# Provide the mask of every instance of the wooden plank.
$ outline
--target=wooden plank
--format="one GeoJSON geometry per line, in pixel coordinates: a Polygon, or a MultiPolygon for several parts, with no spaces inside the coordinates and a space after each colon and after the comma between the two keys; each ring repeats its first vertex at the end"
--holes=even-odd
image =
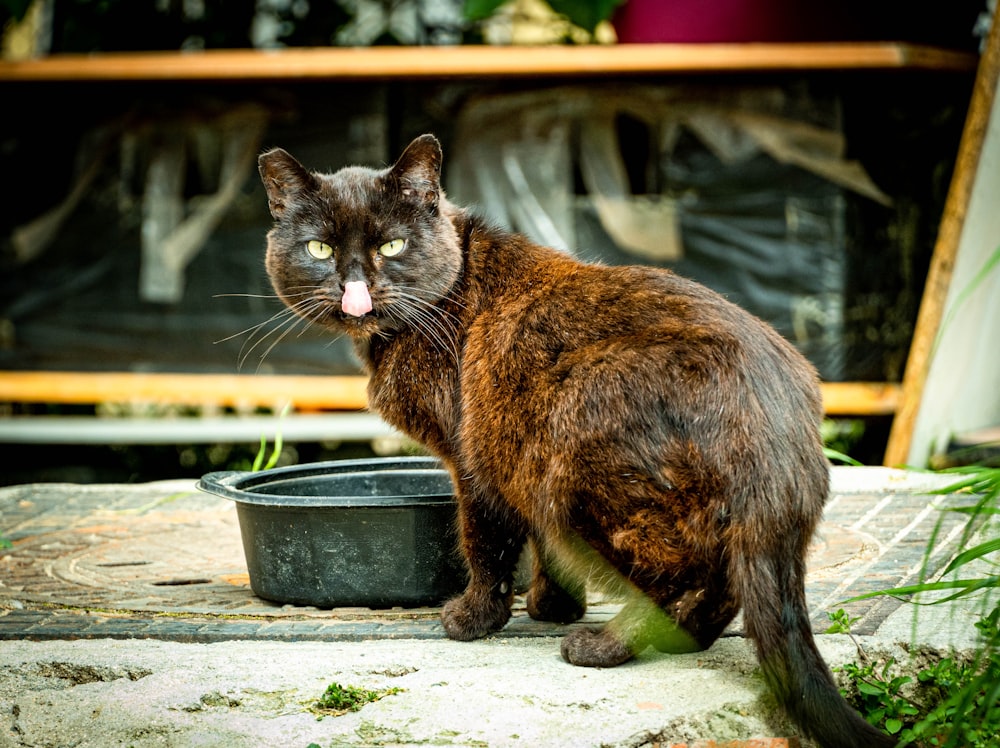
{"type": "Polygon", "coordinates": [[[0,371],[0,402],[79,404],[145,402],[163,404],[212,405],[228,407],[264,406],[280,409],[289,403],[298,410],[326,409],[354,410],[367,408],[366,378],[359,376],[284,376],[102,372],[26,372],[0,371]]]}
{"type": "MultiPolygon", "coordinates": [[[[288,403],[301,410],[356,410],[367,408],[366,378],[362,376],[284,376],[107,372],[7,372],[0,372],[0,402],[76,404],[147,402],[166,404],[281,407],[288,403]]],[[[829,415],[881,415],[893,413],[898,406],[900,386],[886,383],[847,382],[822,384],[824,407],[829,415]]]]}
{"type": "Polygon", "coordinates": [[[898,466],[908,463],[917,418],[923,396],[935,341],[945,312],[945,306],[970,199],[976,179],[979,161],[1000,77],[1000,5],[993,16],[991,31],[978,69],[968,112],[929,270],[903,378],[901,407],[893,423],[884,459],[886,466],[898,466]]]}
{"type": "Polygon", "coordinates": [[[897,411],[901,397],[901,385],[890,383],[858,382],[826,382],[821,385],[825,413],[830,416],[863,416],[892,415],[897,411]]]}
{"type": "Polygon", "coordinates": [[[151,52],[54,55],[36,60],[0,62],[0,81],[191,81],[196,80],[391,79],[633,75],[638,74],[707,72],[878,69],[916,69],[967,72],[975,70],[976,54],[903,43],[880,42],[870,43],[681,44],[643,44],[525,47],[471,46],[443,47],[294,48],[279,50],[210,50],[195,52],[151,52]]]}

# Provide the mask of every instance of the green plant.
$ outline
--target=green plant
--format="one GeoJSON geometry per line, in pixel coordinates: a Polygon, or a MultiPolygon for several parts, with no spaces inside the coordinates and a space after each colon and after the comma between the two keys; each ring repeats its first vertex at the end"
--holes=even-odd
{"type": "Polygon", "coordinates": [[[846,664],[842,669],[854,683],[857,691],[854,701],[868,722],[881,728],[890,735],[898,735],[906,724],[921,714],[921,709],[901,694],[902,688],[913,681],[912,677],[903,675],[893,675],[892,670],[896,660],[891,658],[880,667],[870,662],[864,665],[853,663],[846,664]]]}
{"type": "MultiPolygon", "coordinates": [[[[601,22],[609,19],[614,11],[624,0],[547,0],[547,4],[557,13],[565,17],[573,24],[592,34],[601,22]]],[[[465,0],[464,11],[467,18],[472,21],[481,21],[488,18],[498,11],[502,5],[508,4],[509,0],[465,0]]]]}
{"type": "MultiPolygon", "coordinates": [[[[984,638],[982,650],[973,657],[941,656],[925,653],[930,662],[912,674],[906,673],[903,666],[892,658],[880,663],[873,662],[860,650],[865,664],[849,663],[839,669],[847,676],[849,686],[842,691],[869,722],[899,739],[901,746],[916,744],[945,747],[991,748],[996,745],[996,736],[1000,731],[1000,707],[997,702],[1000,691],[1000,633],[1000,605],[975,625],[984,638]]],[[[842,610],[829,616],[841,634],[845,614],[842,610]]]]}
{"type": "Polygon", "coordinates": [[[310,710],[320,716],[337,716],[360,710],[364,705],[381,699],[386,696],[400,693],[403,689],[393,688],[377,691],[351,686],[346,686],[334,682],[329,684],[320,698],[310,710]]]}
{"type": "Polygon", "coordinates": [[[0,26],[9,19],[20,21],[25,17],[31,4],[32,0],[0,0],[0,26]]]}
{"type": "Polygon", "coordinates": [[[828,460],[834,462],[838,462],[853,466],[863,466],[863,464],[848,455],[834,449],[827,447],[824,448],[824,453],[828,460]]]}
{"type": "Polygon", "coordinates": [[[934,696],[936,705],[911,730],[912,742],[920,741],[937,746],[968,746],[978,748],[996,745],[996,737],[1000,732],[1000,708],[996,702],[1000,691],[1000,654],[997,621],[1000,610],[999,606],[976,624],[987,643],[982,653],[970,662],[955,658],[944,658],[931,667],[920,671],[918,678],[925,691],[934,696]]]}
{"type": "Polygon", "coordinates": [[[961,306],[966,303],[971,296],[988,277],[993,270],[1000,266],[1000,245],[991,254],[983,265],[965,287],[961,289],[940,325],[932,347],[932,357],[961,306]]]}
{"type": "MultiPolygon", "coordinates": [[[[983,614],[975,625],[981,638],[977,650],[969,657],[925,654],[931,662],[909,675],[893,659],[877,665],[858,647],[863,664],[851,663],[842,668],[851,686],[845,692],[869,721],[900,739],[900,745],[919,744],[944,748],[996,746],[1000,725],[1000,607],[994,591],[1000,588],[1000,577],[988,556],[1000,549],[1000,537],[987,537],[972,544],[973,537],[984,520],[1000,513],[1000,469],[971,466],[939,471],[956,475],[958,480],[935,492],[945,494],[968,492],[979,497],[971,506],[950,507],[946,511],[966,513],[970,517],[959,546],[962,550],[951,561],[937,580],[927,580],[927,561],[936,544],[940,523],[930,537],[919,583],[858,596],[852,600],[889,595],[922,605],[937,605],[979,593],[983,599],[983,614]],[[982,573],[968,573],[972,562],[981,562],[982,573]],[[939,596],[926,600],[927,593],[934,593],[939,596]]],[[[849,634],[852,620],[842,609],[830,615],[832,632],[849,634]]]]}
{"type": "MultiPolygon", "coordinates": [[[[274,446],[270,456],[265,463],[265,457],[267,449],[267,441],[265,436],[261,434],[260,445],[251,467],[252,472],[271,469],[276,465],[282,454],[283,442],[282,432],[279,427],[275,435],[274,446]]],[[[290,410],[291,404],[286,404],[279,415],[279,420],[284,419],[290,410]]]]}
{"type": "MultiPolygon", "coordinates": [[[[970,518],[959,544],[964,550],[954,557],[936,581],[926,581],[926,573],[922,572],[918,584],[877,591],[856,597],[850,601],[880,596],[893,596],[921,604],[938,605],[981,592],[986,594],[984,610],[990,609],[992,591],[1000,588],[1000,573],[995,573],[962,578],[950,578],[973,562],[983,560],[990,554],[1000,549],[1000,537],[989,538],[966,549],[981,521],[1000,514],[1000,468],[986,468],[979,466],[962,466],[938,472],[960,476],[959,480],[933,492],[937,494],[969,493],[978,496],[976,503],[970,506],[947,507],[945,511],[968,514],[970,518]],[[953,594],[924,602],[910,597],[940,591],[953,591],[953,594]]],[[[927,567],[926,562],[936,543],[940,527],[940,522],[929,539],[923,569],[927,567]]]]}
{"type": "Polygon", "coordinates": [[[283,439],[280,431],[276,434],[273,448],[270,456],[265,463],[265,457],[267,450],[267,441],[265,436],[261,435],[260,446],[251,467],[251,471],[256,472],[262,470],[267,470],[273,468],[277,463],[281,455],[283,444],[283,439]]]}
{"type": "Polygon", "coordinates": [[[853,635],[851,632],[853,626],[861,617],[851,617],[847,612],[842,609],[838,610],[827,614],[831,624],[825,632],[828,634],[845,634],[854,639],[853,635]]]}

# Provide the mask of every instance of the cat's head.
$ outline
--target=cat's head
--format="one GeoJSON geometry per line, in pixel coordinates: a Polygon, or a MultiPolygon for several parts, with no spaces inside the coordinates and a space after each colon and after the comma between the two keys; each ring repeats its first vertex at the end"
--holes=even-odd
{"type": "Polygon", "coordinates": [[[269,208],[275,222],[267,237],[267,269],[273,286],[284,303],[305,318],[361,339],[419,324],[428,317],[430,307],[447,294],[459,277],[462,261],[457,234],[450,218],[455,211],[445,200],[440,184],[442,153],[438,140],[429,134],[416,138],[392,167],[382,170],[351,166],[330,174],[310,172],[282,148],[269,151],[259,157],[259,170],[267,192],[269,208]]]}

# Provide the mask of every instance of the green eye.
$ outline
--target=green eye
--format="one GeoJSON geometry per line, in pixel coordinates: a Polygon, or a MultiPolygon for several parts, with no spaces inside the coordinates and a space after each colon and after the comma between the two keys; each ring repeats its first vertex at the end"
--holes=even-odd
{"type": "Polygon", "coordinates": [[[378,252],[385,257],[392,257],[401,253],[406,245],[406,240],[402,239],[394,239],[380,246],[378,252]]]}
{"type": "Polygon", "coordinates": [[[333,254],[333,250],[331,246],[323,242],[316,240],[310,240],[307,246],[309,252],[314,258],[322,260],[330,258],[333,254]]]}

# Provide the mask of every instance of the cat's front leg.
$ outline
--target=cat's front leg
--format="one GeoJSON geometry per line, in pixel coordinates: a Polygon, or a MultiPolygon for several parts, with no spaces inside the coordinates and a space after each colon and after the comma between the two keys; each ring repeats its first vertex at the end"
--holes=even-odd
{"type": "Polygon", "coordinates": [[[459,495],[460,542],[469,572],[469,582],[463,594],[447,602],[442,610],[441,618],[445,631],[450,638],[465,641],[481,638],[502,628],[509,619],[514,596],[513,583],[514,571],[525,541],[525,531],[502,519],[499,512],[493,511],[491,502],[459,495]]]}

